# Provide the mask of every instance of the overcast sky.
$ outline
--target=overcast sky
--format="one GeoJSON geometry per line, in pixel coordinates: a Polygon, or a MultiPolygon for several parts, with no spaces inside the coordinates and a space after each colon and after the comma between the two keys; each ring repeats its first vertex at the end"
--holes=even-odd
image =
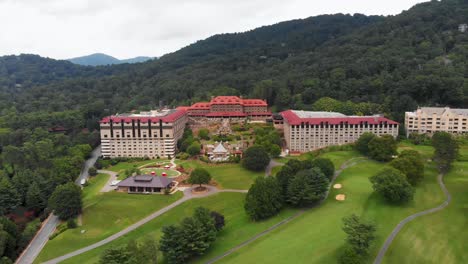
{"type": "Polygon", "coordinates": [[[0,55],[31,53],[58,59],[64,59],[99,52],[105,53],[121,59],[137,56],[160,56],[166,53],[175,51],[196,41],[218,33],[239,32],[287,20],[324,14],[341,13],[361,13],[369,15],[388,15],[397,14],[424,0],[272,0],[99,0],[0,0],[0,55]]]}

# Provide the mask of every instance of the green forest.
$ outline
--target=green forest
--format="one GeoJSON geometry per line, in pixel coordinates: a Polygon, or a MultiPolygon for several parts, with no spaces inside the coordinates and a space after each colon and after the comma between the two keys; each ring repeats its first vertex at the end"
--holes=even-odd
{"type": "MultiPolygon", "coordinates": [[[[33,211],[34,216],[43,216],[47,200],[57,186],[73,180],[78,176],[83,161],[99,142],[98,130],[100,118],[106,115],[133,110],[145,110],[162,106],[180,106],[207,99],[213,95],[242,95],[248,97],[266,99],[274,112],[290,108],[336,111],[352,114],[382,114],[401,122],[405,111],[414,110],[418,106],[440,106],[463,107],[468,105],[468,32],[459,32],[458,25],[468,22],[468,2],[463,0],[443,0],[422,3],[396,16],[375,16],[339,14],[313,17],[284,22],[241,33],[215,35],[155,60],[143,63],[93,67],[76,65],[68,62],[27,54],[0,57],[0,215],[16,214],[19,209],[33,211]],[[39,189],[41,204],[29,205],[27,196],[37,195],[39,189]],[[55,133],[57,128],[63,133],[55,133]]],[[[0,244],[8,245],[1,253],[13,261],[34,233],[34,222],[20,222],[15,230],[7,218],[0,218],[0,244]]]]}

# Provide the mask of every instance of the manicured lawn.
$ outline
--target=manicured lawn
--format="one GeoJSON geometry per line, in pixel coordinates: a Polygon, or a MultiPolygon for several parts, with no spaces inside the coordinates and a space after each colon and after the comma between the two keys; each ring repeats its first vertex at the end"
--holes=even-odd
{"type": "Polygon", "coordinates": [[[281,170],[283,166],[275,166],[277,167],[273,167],[271,173],[272,176],[274,176],[281,170]]]}
{"type": "MultiPolygon", "coordinates": [[[[339,255],[345,244],[345,235],[341,228],[343,217],[354,213],[373,221],[377,224],[377,238],[371,249],[370,264],[384,240],[397,223],[410,214],[438,205],[443,199],[443,195],[436,181],[436,172],[433,165],[426,169],[426,177],[416,190],[414,201],[404,206],[393,206],[386,203],[378,196],[374,194],[368,178],[387,165],[371,161],[364,161],[344,171],[337,179],[337,183],[343,184],[343,188],[339,190],[332,190],[328,199],[322,206],[310,210],[299,218],[267,235],[218,262],[221,263],[258,263],[258,259],[263,263],[336,263],[339,255]],[[336,194],[346,194],[346,201],[340,202],[335,200],[336,194]]],[[[334,160],[336,166],[345,160],[344,156],[351,155],[348,151],[338,154],[336,152],[323,155],[334,160]]],[[[402,258],[411,252],[407,252],[402,258]]]]}
{"type": "Polygon", "coordinates": [[[117,164],[113,166],[108,167],[103,169],[113,171],[119,173],[121,173],[128,169],[135,167],[140,167],[146,165],[152,164],[153,165],[157,163],[161,164],[163,166],[170,163],[169,162],[168,160],[160,159],[156,159],[152,160],[148,160],[129,162],[120,162],[117,164]]]}
{"type": "MultiPolygon", "coordinates": [[[[449,206],[443,210],[439,212],[419,218],[408,224],[403,229],[393,242],[383,260],[383,263],[442,263],[447,264],[464,263],[468,263],[468,256],[466,248],[468,241],[467,229],[468,225],[468,162],[464,161],[455,163],[451,171],[444,177],[444,181],[449,191],[452,195],[452,200],[449,206]]],[[[468,157],[468,149],[466,145],[461,151],[464,157],[468,157]]]]}
{"type": "Polygon", "coordinates": [[[179,171],[178,173],[177,171],[172,169],[156,168],[144,168],[140,171],[144,174],[149,174],[154,171],[156,175],[160,176],[163,174],[161,173],[166,173],[168,177],[174,177],[179,175],[179,171]]]}
{"type": "Polygon", "coordinates": [[[239,164],[226,164],[228,165],[213,166],[205,167],[210,173],[213,179],[218,183],[220,188],[231,189],[249,189],[256,177],[264,177],[265,173],[264,171],[256,172],[250,171],[244,168],[239,164]]]}
{"type": "Polygon", "coordinates": [[[94,177],[90,177],[88,181],[88,186],[86,186],[83,190],[82,194],[83,206],[86,207],[90,204],[94,202],[93,200],[96,196],[106,184],[110,176],[107,174],[99,174],[94,177]]]}
{"type": "Polygon", "coordinates": [[[101,174],[92,179],[89,186],[85,187],[83,192],[84,206],[84,212],[82,218],[83,225],[75,229],[68,230],[48,242],[36,260],[37,263],[59,256],[94,243],[107,237],[121,230],[163,207],[174,202],[182,197],[182,193],[178,192],[173,195],[136,195],[115,192],[103,193],[98,193],[108,177],[101,174]],[[81,230],[85,230],[85,233],[81,234],[81,230]]]}
{"type": "Polygon", "coordinates": [[[224,164],[209,164],[203,163],[199,161],[193,160],[187,160],[185,161],[176,161],[177,164],[179,164],[185,168],[204,168],[209,171],[212,177],[219,185],[218,187],[226,189],[249,189],[251,185],[254,181],[256,177],[264,176],[266,172],[262,171],[256,172],[250,171],[244,168],[239,164],[228,163],[224,164]]]}
{"type": "Polygon", "coordinates": [[[219,234],[218,238],[207,253],[201,258],[194,261],[198,263],[203,263],[212,258],[217,256],[280,221],[294,214],[297,211],[290,209],[284,210],[278,215],[266,221],[258,222],[251,222],[244,211],[243,204],[245,198],[245,194],[239,193],[220,193],[206,198],[190,200],[175,208],[150,222],[142,227],[119,239],[96,249],[62,262],[63,263],[76,263],[80,264],[89,263],[97,263],[102,252],[107,248],[125,244],[131,239],[141,240],[148,236],[152,236],[159,240],[162,226],[173,223],[179,223],[183,217],[191,215],[194,209],[199,206],[207,207],[212,210],[216,210],[224,215],[226,220],[226,226],[219,234]]]}
{"type": "Polygon", "coordinates": [[[319,157],[331,159],[330,160],[334,163],[336,169],[340,168],[343,163],[350,159],[361,156],[358,152],[354,151],[335,151],[333,152],[329,152],[322,155],[319,157]]]}

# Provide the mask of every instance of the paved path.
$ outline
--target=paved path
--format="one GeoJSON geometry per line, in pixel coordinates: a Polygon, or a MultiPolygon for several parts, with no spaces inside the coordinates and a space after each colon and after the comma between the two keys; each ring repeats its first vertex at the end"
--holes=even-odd
{"type": "Polygon", "coordinates": [[[272,171],[273,167],[285,165],[282,163],[276,162],[275,160],[271,159],[269,163],[265,169],[265,175],[266,177],[270,176],[272,171]]]}
{"type": "Polygon", "coordinates": [[[445,185],[443,181],[443,174],[438,174],[438,182],[440,186],[446,197],[446,200],[440,205],[434,208],[429,209],[424,211],[413,214],[404,219],[398,224],[387,238],[380,250],[373,264],[380,264],[384,256],[392,242],[397,235],[404,226],[409,222],[413,220],[418,217],[436,212],[441,210],[448,206],[451,200],[451,195],[445,185]]]}
{"type": "Polygon", "coordinates": [[[108,180],[101,190],[100,192],[107,192],[115,190],[115,186],[111,186],[111,183],[116,180],[117,180],[118,176],[118,173],[112,171],[102,170],[98,170],[98,173],[101,173],[110,175],[109,179],[108,180]]]}
{"type": "Polygon", "coordinates": [[[183,191],[184,197],[171,204],[157,211],[117,233],[108,237],[105,239],[93,244],[88,246],[72,252],[57,258],[56,258],[43,263],[47,264],[55,264],[70,258],[81,254],[111,242],[116,239],[127,234],[152,220],[161,215],[183,203],[188,200],[196,198],[201,198],[205,197],[221,192],[232,192],[245,193],[248,191],[246,190],[224,189],[220,190],[213,186],[205,186],[208,190],[207,192],[199,193],[193,193],[192,191],[195,187],[188,188],[183,191]]]}
{"type": "MultiPolygon", "coordinates": [[[[49,237],[54,231],[56,227],[60,222],[57,216],[51,214],[48,218],[43,224],[40,230],[39,230],[26,248],[18,258],[15,263],[20,264],[31,264],[39,254],[49,239],[49,237]]],[[[91,153],[91,157],[84,163],[80,174],[75,183],[79,185],[82,179],[87,179],[89,176],[88,169],[93,166],[96,161],[101,154],[100,145],[91,153]]]]}
{"type": "MultiPolygon", "coordinates": [[[[206,262],[207,264],[211,264],[216,262],[229,255],[246,246],[252,242],[270,233],[274,230],[290,222],[299,217],[305,213],[307,209],[303,209],[294,215],[287,218],[274,225],[251,238],[245,241],[233,248],[227,251],[223,254],[212,259],[206,262]]],[[[343,170],[355,165],[360,162],[366,159],[360,157],[358,158],[354,158],[347,161],[342,164],[338,170],[336,170],[334,175],[331,181],[330,187],[327,192],[325,197],[317,206],[321,204],[326,201],[333,183],[343,170]]]]}

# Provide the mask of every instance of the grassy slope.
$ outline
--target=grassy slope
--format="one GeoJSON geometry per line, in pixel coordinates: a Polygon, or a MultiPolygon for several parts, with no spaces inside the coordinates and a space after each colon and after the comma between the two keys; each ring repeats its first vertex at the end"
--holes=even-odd
{"type": "Polygon", "coordinates": [[[468,187],[468,145],[460,150],[464,158],[464,162],[456,162],[453,168],[444,178],[445,183],[452,196],[452,203],[445,209],[436,213],[422,217],[406,225],[394,241],[383,260],[383,263],[468,263],[468,255],[466,252],[466,244],[468,240],[466,233],[468,226],[468,197],[467,193],[468,187]]]}
{"type": "MultiPolygon", "coordinates": [[[[426,177],[417,189],[414,201],[407,205],[401,207],[388,205],[379,197],[373,194],[368,178],[383,167],[381,163],[366,161],[344,171],[336,181],[343,184],[343,190],[332,190],[331,194],[326,203],[319,207],[309,211],[298,219],[266,236],[224,259],[219,263],[256,263],[259,258],[265,263],[336,263],[337,258],[344,245],[345,234],[341,229],[342,223],[341,219],[345,216],[355,213],[376,222],[378,228],[377,232],[378,238],[371,250],[373,257],[389,233],[398,222],[405,217],[415,212],[432,207],[440,203],[443,199],[443,195],[436,182],[436,173],[433,166],[426,170],[426,177]],[[343,193],[347,195],[346,201],[342,202],[335,201],[334,196],[339,193],[343,193]]],[[[341,152],[338,156],[334,153],[329,153],[325,155],[334,160],[336,165],[346,159],[343,157],[352,153],[341,152]]]]}
{"type": "Polygon", "coordinates": [[[265,221],[256,223],[249,220],[243,208],[243,202],[245,198],[245,194],[239,193],[220,193],[209,197],[188,201],[157,218],[140,228],[121,238],[109,244],[75,257],[63,262],[64,263],[76,263],[80,264],[89,263],[96,263],[105,248],[126,244],[130,239],[140,240],[147,236],[153,236],[158,239],[162,236],[160,231],[162,226],[173,223],[179,223],[183,217],[191,215],[194,209],[199,206],[203,206],[220,212],[225,216],[226,222],[226,226],[224,230],[220,232],[217,240],[204,257],[194,261],[201,263],[222,253],[254,235],[264,230],[283,219],[297,212],[291,209],[284,210],[277,216],[265,221]]]}
{"type": "Polygon", "coordinates": [[[134,223],[155,211],[177,200],[183,196],[180,192],[170,196],[160,195],[131,195],[123,193],[109,192],[111,193],[98,193],[107,180],[109,175],[101,174],[90,180],[90,185],[85,188],[83,192],[84,210],[82,221],[83,221],[83,226],[70,230],[68,230],[48,242],[36,260],[38,263],[64,254],[94,243],[107,237],[117,232],[134,223]],[[83,229],[87,231],[83,234],[80,233],[83,229]]]}
{"type": "Polygon", "coordinates": [[[190,161],[177,161],[176,163],[181,165],[185,168],[204,168],[209,171],[212,177],[219,185],[218,187],[226,189],[249,189],[251,185],[254,181],[256,177],[260,176],[264,176],[264,171],[257,172],[253,172],[245,169],[239,164],[226,164],[214,165],[202,163],[198,161],[188,160],[190,161]]]}

